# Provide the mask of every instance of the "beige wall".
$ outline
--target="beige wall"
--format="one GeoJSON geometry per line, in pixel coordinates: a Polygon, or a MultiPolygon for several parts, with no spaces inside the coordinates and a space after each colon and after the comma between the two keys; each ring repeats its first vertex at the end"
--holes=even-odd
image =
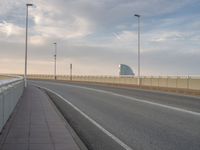
{"type": "MultiPolygon", "coordinates": [[[[171,77],[173,76],[165,77],[161,76],[159,77],[147,76],[141,78],[141,85],[144,86],[157,87],[170,88],[187,89],[196,90],[200,90],[200,77],[171,77]]],[[[117,84],[130,85],[137,85],[138,81],[138,78],[136,77],[124,77],[106,76],[73,76],[72,79],[73,81],[86,82],[105,83],[117,84]]],[[[28,75],[29,79],[42,79],[49,80],[54,79],[54,76],[50,75],[28,75]]],[[[70,80],[70,76],[57,76],[57,80],[64,80],[68,81],[70,80]]]]}
{"type": "Polygon", "coordinates": [[[0,75],[0,80],[2,80],[11,79],[12,77],[4,75],[0,75]]]}

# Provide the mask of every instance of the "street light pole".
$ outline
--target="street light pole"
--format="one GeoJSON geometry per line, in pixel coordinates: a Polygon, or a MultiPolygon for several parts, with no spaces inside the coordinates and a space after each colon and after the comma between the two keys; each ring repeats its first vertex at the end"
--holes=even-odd
{"type": "Polygon", "coordinates": [[[33,4],[26,4],[26,32],[25,47],[25,70],[24,75],[25,87],[27,87],[27,56],[28,42],[28,10],[29,6],[33,6],[33,4]]]}
{"type": "Polygon", "coordinates": [[[56,45],[55,46],[55,50],[54,59],[55,60],[54,65],[54,78],[56,81],[57,76],[56,78],[57,74],[56,76],[57,68],[55,67],[57,67],[56,63],[57,59],[57,43],[56,42],[52,44],[56,45]]]}
{"type": "Polygon", "coordinates": [[[141,16],[137,14],[133,15],[138,18],[138,84],[140,87],[141,82],[140,84],[141,81],[140,80],[140,74],[141,76],[140,71],[140,18],[141,16]]]}
{"type": "Polygon", "coordinates": [[[72,64],[70,64],[70,81],[72,81],[72,64]]]}

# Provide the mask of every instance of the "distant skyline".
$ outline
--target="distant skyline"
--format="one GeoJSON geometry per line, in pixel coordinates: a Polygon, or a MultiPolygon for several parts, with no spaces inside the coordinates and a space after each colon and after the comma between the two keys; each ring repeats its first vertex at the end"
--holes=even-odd
{"type": "Polygon", "coordinates": [[[53,74],[54,68],[54,48],[53,43],[57,41],[58,49],[58,60],[57,67],[58,74],[69,74],[70,63],[73,63],[73,73],[78,75],[118,75],[119,71],[118,64],[126,64],[130,66],[137,75],[137,18],[133,16],[136,13],[141,15],[141,75],[200,75],[200,71],[199,67],[200,63],[200,0],[28,0],[0,0],[0,73],[24,73],[25,30],[25,21],[26,3],[33,3],[35,6],[29,9],[30,15],[28,58],[28,74],[53,74]]]}

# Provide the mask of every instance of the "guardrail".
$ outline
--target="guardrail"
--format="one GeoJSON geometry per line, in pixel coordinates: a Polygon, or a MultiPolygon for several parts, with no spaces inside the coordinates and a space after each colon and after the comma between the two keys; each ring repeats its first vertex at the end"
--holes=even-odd
{"type": "MultiPolygon", "coordinates": [[[[142,86],[148,87],[165,88],[181,89],[192,90],[200,90],[200,77],[190,76],[161,76],[157,77],[153,76],[144,76],[140,78],[141,87],[142,86]]],[[[72,76],[72,78],[69,77],[71,76],[57,76],[57,80],[75,81],[82,82],[104,83],[113,84],[124,85],[137,86],[138,80],[138,78],[136,77],[126,77],[106,76],[72,76]]],[[[53,80],[54,78],[54,76],[50,75],[28,75],[29,79],[36,79],[53,80]]]]}
{"type": "Polygon", "coordinates": [[[24,79],[21,77],[16,77],[14,78],[13,78],[5,80],[0,80],[0,132],[1,132],[4,126],[8,120],[14,109],[23,92],[24,88],[24,79]]]}

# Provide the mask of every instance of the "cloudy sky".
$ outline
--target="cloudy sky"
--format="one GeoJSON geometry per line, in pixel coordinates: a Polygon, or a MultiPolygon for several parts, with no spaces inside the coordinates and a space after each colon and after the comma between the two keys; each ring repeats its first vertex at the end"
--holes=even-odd
{"type": "Polygon", "coordinates": [[[29,0],[0,0],[0,73],[23,73],[24,68],[25,22],[26,2],[33,3],[35,6],[29,9],[30,14],[29,23],[28,73],[33,74],[53,74],[53,63],[54,48],[52,43],[58,42],[58,74],[69,74],[69,64],[73,63],[73,70],[74,74],[89,75],[118,75],[118,65],[122,63],[130,65],[137,74],[137,18],[133,16],[136,12],[141,15],[141,67],[142,75],[200,75],[200,0],[29,0]]]}

